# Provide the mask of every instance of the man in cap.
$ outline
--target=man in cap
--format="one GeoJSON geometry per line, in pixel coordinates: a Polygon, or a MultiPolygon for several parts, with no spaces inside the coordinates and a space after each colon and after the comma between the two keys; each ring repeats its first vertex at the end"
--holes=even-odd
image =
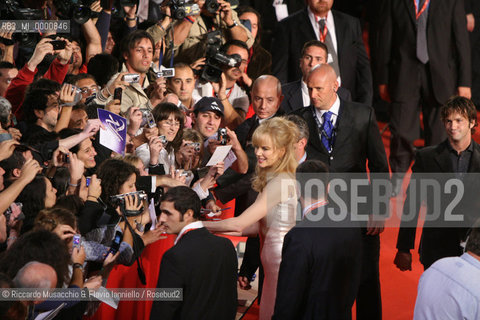
{"type": "Polygon", "coordinates": [[[247,156],[241,146],[234,131],[227,128],[219,128],[224,118],[224,107],[222,103],[218,98],[212,97],[204,97],[195,104],[193,113],[194,117],[194,124],[193,128],[199,132],[204,139],[204,146],[205,150],[203,159],[201,161],[202,165],[206,164],[217,147],[222,144],[222,134],[226,135],[226,145],[233,145],[225,160],[225,169],[231,166],[233,170],[243,174],[247,172],[248,168],[248,161],[247,156]]]}

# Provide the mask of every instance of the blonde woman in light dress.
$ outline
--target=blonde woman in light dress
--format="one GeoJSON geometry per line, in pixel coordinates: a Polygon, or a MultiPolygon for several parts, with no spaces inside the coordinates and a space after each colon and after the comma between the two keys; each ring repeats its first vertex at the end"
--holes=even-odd
{"type": "Polygon", "coordinates": [[[263,121],[253,134],[252,141],[257,159],[256,173],[252,183],[253,189],[259,192],[256,201],[238,217],[212,222],[204,222],[205,226],[212,232],[248,235],[259,234],[261,247],[260,254],[265,276],[260,307],[260,319],[271,319],[274,308],[278,275],[284,236],[295,224],[296,207],[297,203],[295,171],[298,164],[295,158],[294,147],[298,140],[298,130],[294,123],[279,117],[263,121]]]}

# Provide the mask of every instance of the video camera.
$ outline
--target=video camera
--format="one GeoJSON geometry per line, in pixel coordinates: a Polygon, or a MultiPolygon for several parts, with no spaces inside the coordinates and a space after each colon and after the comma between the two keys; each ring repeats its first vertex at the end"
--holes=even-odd
{"type": "Polygon", "coordinates": [[[198,5],[198,4],[192,2],[187,0],[188,1],[182,0],[171,0],[170,2],[170,6],[171,14],[172,18],[179,20],[183,20],[185,17],[190,16],[198,15],[200,13],[200,9],[198,5]]]}
{"type": "Polygon", "coordinates": [[[126,216],[136,216],[140,215],[143,211],[143,207],[136,211],[125,210],[125,197],[130,196],[135,196],[137,200],[137,202],[142,202],[143,200],[147,200],[147,195],[143,190],[139,190],[141,191],[138,191],[122,194],[115,195],[110,197],[111,201],[112,204],[115,208],[119,206],[122,208],[122,212],[124,212],[126,216]]]}
{"type": "Polygon", "coordinates": [[[95,0],[53,0],[53,3],[57,11],[56,15],[62,19],[68,20],[73,19],[77,24],[83,24],[91,18],[96,18],[100,15],[96,12],[92,12],[90,7],[95,0]]]}
{"type": "Polygon", "coordinates": [[[220,82],[222,71],[223,73],[223,67],[239,67],[241,64],[241,58],[239,54],[227,55],[221,51],[221,34],[219,30],[217,30],[207,34],[206,51],[206,56],[205,65],[200,71],[200,78],[205,81],[209,82],[213,82],[217,83],[220,82]]]}

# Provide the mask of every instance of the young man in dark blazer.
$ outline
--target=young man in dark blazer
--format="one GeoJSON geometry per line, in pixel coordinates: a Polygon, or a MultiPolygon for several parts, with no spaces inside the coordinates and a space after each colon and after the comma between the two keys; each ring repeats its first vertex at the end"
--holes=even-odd
{"type": "MultiPolygon", "coordinates": [[[[302,73],[302,77],[295,81],[282,85],[282,92],[284,96],[280,108],[286,113],[290,113],[303,107],[308,107],[310,104],[310,99],[306,83],[306,78],[313,67],[319,64],[327,63],[328,58],[328,49],[326,45],[320,41],[316,40],[310,40],[304,44],[299,64],[302,73]]],[[[351,101],[351,95],[349,90],[345,88],[339,87],[337,93],[339,97],[346,101],[351,101]]]]}
{"type": "Polygon", "coordinates": [[[150,319],[234,319],[236,314],[237,298],[237,258],[235,250],[231,242],[227,239],[212,235],[199,220],[201,205],[200,200],[194,191],[187,187],[181,186],[170,189],[163,197],[160,206],[161,211],[160,222],[166,233],[177,235],[174,246],[164,254],[161,264],[157,288],[176,288],[183,289],[183,297],[181,301],[154,301],[151,313],[150,319]]]}
{"type": "Polygon", "coordinates": [[[412,270],[412,256],[410,250],[414,248],[416,229],[422,200],[427,202],[426,220],[423,228],[421,244],[419,249],[420,261],[426,270],[436,261],[442,258],[450,256],[458,256],[464,253],[460,243],[465,240],[466,233],[478,216],[479,208],[478,196],[479,182],[480,165],[480,146],[472,138],[472,130],[476,126],[477,112],[475,107],[471,100],[457,96],[448,100],[441,110],[441,115],[448,138],[438,145],[424,148],[416,153],[410,184],[404,204],[401,223],[397,241],[397,252],[394,263],[401,271],[412,270]],[[440,186],[438,194],[429,193],[421,194],[420,183],[422,179],[436,180],[440,186]],[[464,184],[462,197],[457,202],[458,191],[454,189],[448,194],[445,183],[450,179],[460,179],[464,184]],[[449,222],[445,212],[454,204],[451,215],[474,213],[472,216],[466,216],[464,222],[449,222]],[[416,185],[414,190],[413,183],[416,185]],[[436,219],[432,218],[438,215],[436,219]]]}
{"type": "MultiPolygon", "coordinates": [[[[328,166],[330,172],[341,173],[355,173],[367,179],[367,162],[370,173],[381,175],[385,180],[389,178],[389,170],[386,155],[373,109],[368,106],[352,102],[343,101],[336,93],[338,86],[335,72],[331,66],[324,64],[312,69],[307,79],[311,102],[310,107],[300,109],[293,113],[305,119],[310,129],[310,136],[307,146],[307,152],[310,159],[320,160],[328,166]],[[328,131],[325,125],[329,126],[328,131]]],[[[362,280],[357,299],[357,319],[381,319],[381,297],[379,277],[379,258],[380,242],[379,233],[383,231],[383,221],[375,221],[371,212],[359,212],[363,214],[369,214],[367,227],[362,229],[362,238],[364,246],[362,280]]]]}

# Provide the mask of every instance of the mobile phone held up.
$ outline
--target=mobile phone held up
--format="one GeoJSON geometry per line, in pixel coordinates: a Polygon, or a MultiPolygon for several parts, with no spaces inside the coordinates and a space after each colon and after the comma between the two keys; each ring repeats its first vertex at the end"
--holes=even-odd
{"type": "Polygon", "coordinates": [[[121,104],[122,101],[122,99],[123,89],[121,87],[117,87],[114,91],[114,100],[119,100],[121,104]]]}
{"type": "Polygon", "coordinates": [[[73,248],[77,248],[80,249],[81,245],[81,235],[79,234],[75,234],[73,237],[73,248]]]}
{"type": "Polygon", "coordinates": [[[123,238],[123,235],[121,231],[116,231],[115,236],[112,242],[110,249],[107,254],[108,256],[108,253],[112,253],[112,255],[115,255],[118,251],[123,238]]]}

